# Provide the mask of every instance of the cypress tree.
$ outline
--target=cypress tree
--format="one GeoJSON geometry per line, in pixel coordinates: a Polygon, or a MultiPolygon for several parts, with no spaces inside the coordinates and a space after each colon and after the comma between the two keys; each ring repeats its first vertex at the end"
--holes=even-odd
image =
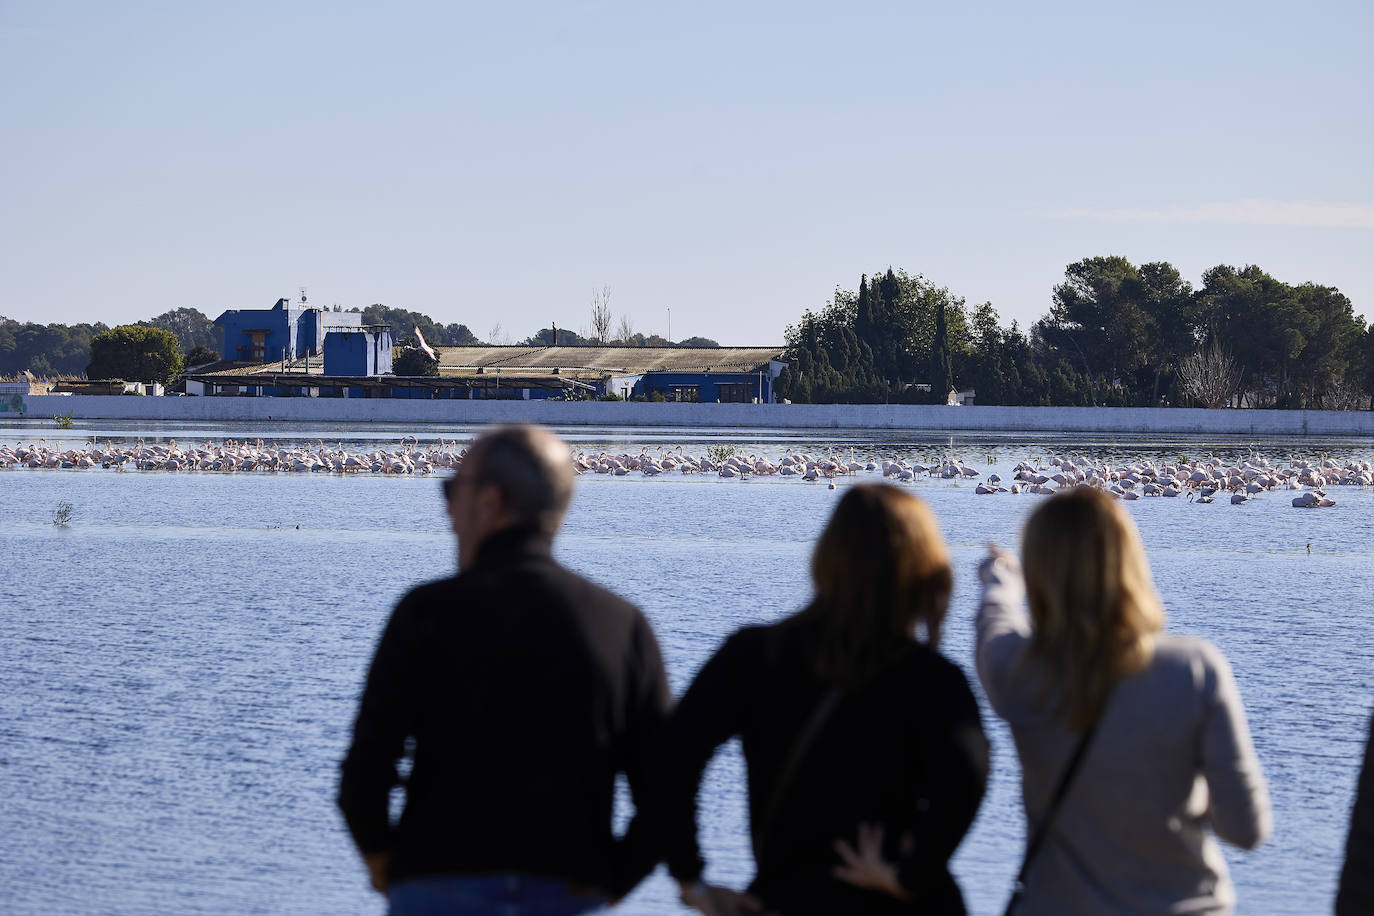
{"type": "Polygon", "coordinates": [[[937,307],[935,333],[932,350],[932,361],[930,376],[932,402],[938,404],[945,403],[949,392],[954,385],[946,319],[945,305],[942,300],[937,307]]]}
{"type": "Polygon", "coordinates": [[[863,275],[859,286],[854,325],[854,332],[860,341],[871,343],[875,329],[873,303],[866,275],[863,275]]]}

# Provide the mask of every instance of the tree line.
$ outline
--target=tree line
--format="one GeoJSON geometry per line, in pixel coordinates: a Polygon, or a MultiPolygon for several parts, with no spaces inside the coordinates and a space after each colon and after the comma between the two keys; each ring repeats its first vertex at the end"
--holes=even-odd
{"type": "MultiPolygon", "coordinates": [[[[20,322],[0,315],[0,375],[15,375],[27,370],[40,377],[76,377],[86,373],[93,360],[92,341],[99,335],[109,335],[114,329],[102,322],[73,324],[20,322]]],[[[169,332],[175,339],[175,347],[186,365],[217,360],[217,331],[210,318],[194,308],[178,308],[126,327],[153,329],[169,332]]],[[[146,335],[125,333],[113,338],[123,341],[155,339],[146,335]]]]}
{"type": "Polygon", "coordinates": [[[1023,331],[1015,321],[1005,328],[991,302],[968,307],[964,299],[918,275],[894,269],[861,280],[857,291],[839,289],[820,311],[808,311],[785,332],[789,365],[777,382],[780,396],[802,403],[944,403],[951,390],[974,389],[977,404],[1091,406],[1231,406],[1331,409],[1370,408],[1374,390],[1374,334],[1339,289],[1314,283],[1288,284],[1251,265],[1240,269],[1222,264],[1205,272],[1196,289],[1167,261],[1134,265],[1122,256],[1092,257],[1067,266],[1064,281],[1053,288],[1049,312],[1023,331]]]}

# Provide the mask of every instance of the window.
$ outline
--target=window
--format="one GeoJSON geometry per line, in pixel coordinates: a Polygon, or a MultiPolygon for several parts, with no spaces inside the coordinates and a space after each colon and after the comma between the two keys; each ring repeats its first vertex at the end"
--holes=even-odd
{"type": "Polygon", "coordinates": [[[755,396],[755,387],[748,383],[724,383],[718,385],[718,396],[721,403],[752,403],[755,396]]]}
{"type": "Polygon", "coordinates": [[[677,402],[686,402],[695,403],[699,401],[699,386],[693,385],[687,386],[672,386],[670,400],[677,402]]]}

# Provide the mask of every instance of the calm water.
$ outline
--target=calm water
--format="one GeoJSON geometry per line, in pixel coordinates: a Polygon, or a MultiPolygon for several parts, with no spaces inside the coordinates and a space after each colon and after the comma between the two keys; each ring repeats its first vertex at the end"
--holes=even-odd
{"type": "MultiPolygon", "coordinates": [[[[433,479],[35,471],[0,474],[0,910],[19,913],[379,913],[332,803],[337,767],[374,640],[395,599],[416,582],[451,572],[454,552],[433,479]],[[49,523],[59,500],[74,504],[77,518],[65,529],[49,523]]],[[[1149,498],[1129,505],[1143,533],[1173,630],[1212,638],[1235,668],[1275,804],[1277,828],[1272,841],[1252,854],[1226,849],[1244,913],[1311,913],[1329,909],[1371,702],[1374,644],[1366,635],[1374,578],[1374,493],[1338,488],[1336,510],[1294,511],[1277,492],[1244,507],[1149,498]]],[[[583,476],[557,552],[566,564],[624,593],[643,607],[660,635],[676,694],[722,638],[743,624],[777,619],[806,600],[809,545],[842,491],[793,481],[583,476]]],[[[987,539],[1011,545],[1036,497],[975,497],[971,485],[922,480],[913,488],[935,508],[954,551],[958,584],[943,649],[970,675],[975,564],[987,539]]],[[[1017,768],[1008,731],[984,711],[994,750],[994,777],[974,828],[959,851],[955,868],[974,913],[999,913],[1022,848],[1017,768]]],[[[712,879],[741,886],[750,876],[740,757],[730,746],[711,765],[703,792],[702,832],[712,879]]],[[[1074,450],[1126,458],[1241,453],[1372,455],[1369,442],[1080,441],[1074,450]]],[[[70,438],[175,435],[186,441],[231,436],[367,440],[379,433],[354,429],[134,427],[106,424],[62,434],[70,438]]],[[[953,451],[987,470],[1068,446],[1024,437],[953,440],[953,451]]],[[[660,870],[621,907],[627,913],[678,912],[673,888],[660,870]]],[[[862,436],[840,444],[861,454],[931,454],[951,446],[949,439],[888,442],[862,436]]],[[[571,437],[616,448],[688,440],[686,433],[577,431],[571,437]]],[[[772,456],[814,437],[713,431],[712,441],[754,442],[772,456]]],[[[0,441],[29,441],[54,429],[0,427],[0,441]]]]}

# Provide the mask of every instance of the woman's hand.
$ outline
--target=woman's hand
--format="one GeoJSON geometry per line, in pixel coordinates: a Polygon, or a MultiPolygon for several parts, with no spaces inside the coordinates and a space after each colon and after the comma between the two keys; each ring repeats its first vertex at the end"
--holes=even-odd
{"type": "Polygon", "coordinates": [[[723,887],[709,885],[698,880],[694,882],[679,882],[681,902],[708,916],[739,916],[739,914],[757,914],[763,912],[763,903],[755,897],[723,887]]]}
{"type": "Polygon", "coordinates": [[[858,850],[852,848],[844,838],[837,838],[834,842],[834,848],[844,864],[835,867],[832,873],[836,879],[861,888],[881,892],[900,900],[910,900],[909,892],[899,883],[897,865],[883,860],[882,851],[884,830],[881,825],[861,823],[858,828],[858,850]]]}
{"type": "Polygon", "coordinates": [[[388,893],[387,871],[389,860],[389,853],[374,853],[363,856],[368,871],[371,884],[374,889],[380,893],[384,894],[388,893]]]}
{"type": "Polygon", "coordinates": [[[994,542],[989,541],[987,545],[987,554],[978,566],[978,576],[981,582],[987,584],[1002,573],[1008,573],[1019,574],[1020,568],[1019,560],[1014,554],[1002,549],[994,542]]]}

